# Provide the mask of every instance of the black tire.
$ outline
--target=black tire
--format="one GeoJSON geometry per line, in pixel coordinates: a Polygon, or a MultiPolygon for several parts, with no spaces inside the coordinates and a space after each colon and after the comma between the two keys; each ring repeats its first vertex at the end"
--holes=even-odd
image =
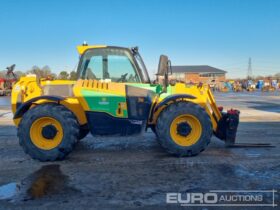
{"type": "Polygon", "coordinates": [[[23,147],[24,151],[28,154],[34,159],[42,161],[49,161],[62,160],[72,151],[74,146],[78,139],[79,131],[79,125],[76,118],[72,112],[61,105],[53,104],[49,103],[47,104],[39,105],[27,111],[23,116],[18,128],[18,136],[20,145],[23,147]],[[63,130],[63,135],[62,140],[59,145],[54,148],[49,150],[45,150],[38,147],[32,142],[30,135],[30,129],[35,120],[39,119],[44,117],[51,117],[59,122],[63,130]]]}
{"type": "Polygon", "coordinates": [[[81,140],[83,139],[88,135],[89,131],[88,127],[86,126],[80,126],[79,130],[79,134],[78,139],[81,140]]]}
{"type": "Polygon", "coordinates": [[[204,150],[210,142],[213,133],[211,120],[209,116],[205,110],[200,106],[196,104],[189,102],[181,102],[175,103],[170,105],[162,111],[157,121],[156,127],[156,131],[158,135],[158,140],[160,145],[169,153],[176,156],[193,156],[198,154],[204,150]],[[192,115],[198,119],[201,125],[202,129],[201,135],[195,144],[188,146],[182,146],[176,143],[172,138],[170,132],[170,127],[173,120],[177,117],[186,114],[192,115]]]}

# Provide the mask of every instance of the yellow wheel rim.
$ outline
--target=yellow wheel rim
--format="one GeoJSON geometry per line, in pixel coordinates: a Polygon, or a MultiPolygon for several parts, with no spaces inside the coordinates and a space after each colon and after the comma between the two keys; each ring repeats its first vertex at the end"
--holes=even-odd
{"type": "Polygon", "coordinates": [[[181,146],[190,146],[194,144],[200,139],[202,132],[202,127],[200,122],[195,116],[187,114],[183,115],[181,115],[177,117],[172,121],[170,129],[170,133],[171,137],[175,143],[181,146]],[[190,131],[186,136],[184,136],[178,133],[178,125],[180,125],[180,123],[187,123],[191,130],[190,131]]]}
{"type": "Polygon", "coordinates": [[[30,129],[30,137],[33,144],[37,147],[44,150],[50,150],[56,147],[62,142],[63,136],[63,129],[60,123],[60,122],[53,118],[49,117],[42,117],[33,122],[33,123],[30,129]],[[54,137],[52,138],[47,138],[43,136],[43,129],[47,126],[52,126],[56,129],[56,133],[54,137]]]}

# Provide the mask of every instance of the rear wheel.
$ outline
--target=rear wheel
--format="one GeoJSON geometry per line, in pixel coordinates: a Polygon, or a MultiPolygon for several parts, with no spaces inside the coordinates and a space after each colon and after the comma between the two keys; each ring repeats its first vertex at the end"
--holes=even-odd
{"type": "Polygon", "coordinates": [[[24,114],[22,119],[19,125],[18,130],[19,143],[23,147],[24,151],[28,154],[33,158],[42,161],[49,161],[60,160],[66,157],[73,149],[74,145],[77,141],[79,133],[79,125],[73,113],[67,109],[63,106],[55,104],[42,104],[44,105],[39,105],[29,110],[24,114]]]}
{"type": "Polygon", "coordinates": [[[177,156],[191,156],[196,155],[205,149],[210,142],[212,134],[212,124],[209,116],[203,108],[196,104],[189,102],[180,102],[169,105],[165,110],[164,108],[157,121],[156,127],[156,131],[158,135],[158,140],[161,146],[167,150],[167,152],[177,156]]]}

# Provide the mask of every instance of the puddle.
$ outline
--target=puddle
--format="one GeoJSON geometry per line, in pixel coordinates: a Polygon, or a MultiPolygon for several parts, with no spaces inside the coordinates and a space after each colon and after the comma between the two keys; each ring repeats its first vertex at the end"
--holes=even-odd
{"type": "Polygon", "coordinates": [[[8,199],[14,196],[17,192],[19,188],[18,189],[18,184],[16,183],[10,183],[5,185],[4,185],[0,187],[0,198],[1,200],[6,199],[8,199]]]}
{"type": "Polygon", "coordinates": [[[246,154],[247,157],[251,157],[254,158],[255,157],[256,158],[261,156],[261,154],[257,153],[250,153],[246,154]]]}
{"type": "Polygon", "coordinates": [[[0,106],[10,106],[11,101],[10,97],[5,96],[1,96],[0,99],[0,106]]]}
{"type": "Polygon", "coordinates": [[[60,165],[54,164],[48,165],[42,167],[38,170],[27,177],[20,182],[19,183],[13,182],[0,186],[0,200],[9,200],[13,202],[20,201],[24,201],[36,199],[56,194],[63,193],[70,190],[75,190],[68,186],[68,177],[62,173],[60,169],[60,165]]]}
{"type": "Polygon", "coordinates": [[[11,112],[7,112],[1,113],[1,110],[0,113],[0,117],[6,118],[12,116],[12,113],[11,112]]]}

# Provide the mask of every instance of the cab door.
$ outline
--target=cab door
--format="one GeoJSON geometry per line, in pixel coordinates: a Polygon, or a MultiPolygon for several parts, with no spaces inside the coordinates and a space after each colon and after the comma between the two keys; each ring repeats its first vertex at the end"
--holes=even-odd
{"type": "Polygon", "coordinates": [[[74,88],[74,93],[79,99],[85,111],[91,129],[93,134],[122,134],[124,135],[131,134],[137,131],[141,130],[142,123],[134,124],[129,118],[126,90],[126,84],[131,83],[139,83],[140,79],[135,66],[132,56],[126,48],[100,48],[98,49],[87,50],[81,58],[80,69],[80,79],[74,88]]]}

